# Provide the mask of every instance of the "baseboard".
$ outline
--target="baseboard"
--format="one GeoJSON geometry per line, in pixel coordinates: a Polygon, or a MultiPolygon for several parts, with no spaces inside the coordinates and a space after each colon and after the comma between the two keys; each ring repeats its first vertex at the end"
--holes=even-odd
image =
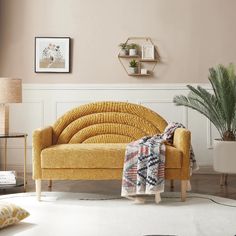
{"type": "Polygon", "coordinates": [[[198,169],[195,173],[194,171],[194,174],[220,174],[218,173],[215,171],[214,172],[213,166],[210,166],[206,165],[208,166],[202,165],[204,166],[199,166],[199,171],[198,169]]]}

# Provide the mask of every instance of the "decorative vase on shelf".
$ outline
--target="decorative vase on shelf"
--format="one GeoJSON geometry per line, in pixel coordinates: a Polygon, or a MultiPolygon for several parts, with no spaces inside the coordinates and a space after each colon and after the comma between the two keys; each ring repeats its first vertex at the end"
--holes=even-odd
{"type": "Polygon", "coordinates": [[[138,45],[133,43],[127,46],[129,50],[129,56],[136,56],[137,54],[138,45]]]}
{"type": "Polygon", "coordinates": [[[121,49],[119,53],[120,56],[124,56],[128,55],[127,43],[120,43],[119,46],[121,49]]]}
{"type": "Polygon", "coordinates": [[[129,49],[129,56],[136,56],[137,54],[137,49],[129,49]]]}
{"type": "Polygon", "coordinates": [[[129,72],[130,74],[134,74],[138,73],[138,62],[137,61],[133,59],[134,60],[131,60],[129,64],[130,68],[129,66],[129,72]]]}
{"type": "Polygon", "coordinates": [[[128,50],[126,49],[121,49],[119,55],[122,56],[127,56],[128,54],[128,50]]]}
{"type": "Polygon", "coordinates": [[[138,72],[138,67],[129,67],[129,73],[132,74],[137,74],[138,72]]]}

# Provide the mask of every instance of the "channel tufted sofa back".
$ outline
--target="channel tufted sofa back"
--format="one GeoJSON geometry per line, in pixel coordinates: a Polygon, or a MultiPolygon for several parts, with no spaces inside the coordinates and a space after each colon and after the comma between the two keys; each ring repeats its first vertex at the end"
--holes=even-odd
{"type": "Polygon", "coordinates": [[[147,135],[152,135],[163,132],[168,123],[161,117],[161,116],[147,108],[140,105],[123,102],[97,102],[84,105],[69,111],[57,120],[53,126],[53,144],[80,143],[128,143],[147,135]]]}

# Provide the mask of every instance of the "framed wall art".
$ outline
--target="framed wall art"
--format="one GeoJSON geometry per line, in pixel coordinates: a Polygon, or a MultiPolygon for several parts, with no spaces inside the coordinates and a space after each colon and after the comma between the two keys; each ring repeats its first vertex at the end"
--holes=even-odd
{"type": "Polygon", "coordinates": [[[69,73],[70,71],[70,37],[35,37],[35,72],[38,73],[69,73]]]}
{"type": "Polygon", "coordinates": [[[154,45],[148,44],[144,45],[142,45],[142,59],[147,60],[154,60],[155,56],[154,54],[155,52],[154,45]]]}

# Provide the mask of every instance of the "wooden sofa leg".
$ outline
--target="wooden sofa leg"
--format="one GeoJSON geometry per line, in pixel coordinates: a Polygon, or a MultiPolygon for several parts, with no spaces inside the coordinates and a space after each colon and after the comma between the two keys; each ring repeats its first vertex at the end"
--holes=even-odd
{"type": "Polygon", "coordinates": [[[220,185],[221,186],[227,186],[228,182],[228,174],[221,174],[220,185]]]}
{"type": "Polygon", "coordinates": [[[40,201],[41,199],[41,179],[37,179],[36,181],[35,179],[36,188],[36,192],[37,200],[40,201]]]}
{"type": "Polygon", "coordinates": [[[225,174],[225,181],[224,183],[227,187],[228,183],[228,174],[225,174]]]}
{"type": "Polygon", "coordinates": [[[224,184],[225,174],[221,174],[220,179],[220,186],[224,186],[224,184]]]}
{"type": "Polygon", "coordinates": [[[186,199],[187,184],[187,180],[181,180],[181,201],[183,201],[183,203],[186,199]]]}
{"type": "Polygon", "coordinates": [[[170,181],[170,186],[172,192],[174,188],[174,180],[172,178],[170,181]]]}
{"type": "Polygon", "coordinates": [[[52,180],[49,180],[48,183],[48,188],[52,188],[52,180]]]}

